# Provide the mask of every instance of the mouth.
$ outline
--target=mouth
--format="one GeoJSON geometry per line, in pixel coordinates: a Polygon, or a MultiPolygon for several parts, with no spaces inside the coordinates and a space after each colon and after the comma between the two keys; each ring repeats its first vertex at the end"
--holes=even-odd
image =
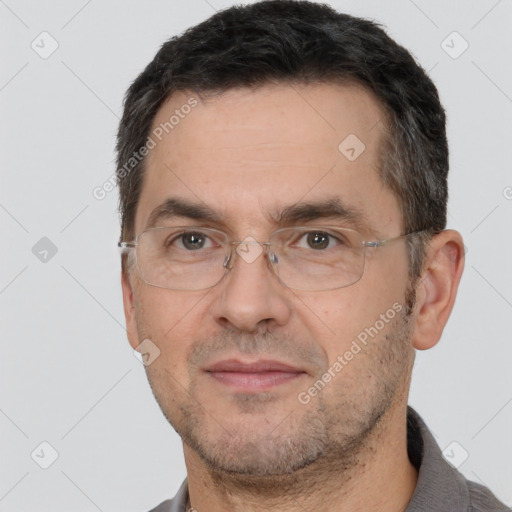
{"type": "Polygon", "coordinates": [[[236,359],[232,359],[217,362],[204,370],[216,381],[237,391],[244,392],[259,392],[268,391],[274,388],[291,382],[306,374],[304,370],[278,361],[268,360],[262,360],[255,362],[246,363],[236,359]]]}

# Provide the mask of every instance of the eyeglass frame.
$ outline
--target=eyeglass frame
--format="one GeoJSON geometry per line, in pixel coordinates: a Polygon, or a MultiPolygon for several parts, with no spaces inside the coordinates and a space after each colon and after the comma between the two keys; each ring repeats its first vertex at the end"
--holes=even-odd
{"type": "MultiPolygon", "coordinates": [[[[187,229],[188,231],[201,230],[213,231],[225,235],[228,240],[226,248],[230,248],[228,253],[223,262],[223,266],[226,270],[217,282],[210,286],[203,288],[191,290],[170,288],[147,282],[138,263],[137,252],[135,252],[137,268],[139,273],[143,280],[147,285],[163,289],[178,291],[198,291],[210,289],[218,285],[227,274],[234,266],[233,252],[235,247],[243,244],[264,246],[268,249],[272,244],[271,242],[260,242],[256,240],[249,240],[245,239],[240,241],[230,240],[230,236],[226,232],[213,228],[201,226],[190,226],[184,225],[171,227],[177,229],[187,229]]],[[[346,285],[333,288],[306,291],[326,291],[345,288],[353,285],[362,279],[366,266],[366,248],[376,248],[385,246],[389,243],[403,239],[413,235],[419,235],[423,233],[428,233],[430,229],[424,229],[407,233],[394,237],[371,241],[361,240],[361,247],[363,250],[363,267],[360,277],[355,281],[346,285]]],[[[320,232],[324,229],[336,229],[342,231],[349,231],[357,234],[361,237],[364,237],[361,233],[354,229],[331,225],[323,225],[321,226],[292,226],[277,229],[270,234],[269,238],[282,231],[293,229],[307,229],[320,232]]],[[[145,230],[140,233],[131,241],[120,241],[117,245],[123,254],[132,249],[137,249],[139,237],[148,232],[161,229],[169,229],[171,226],[155,226],[145,230]]],[[[277,278],[282,285],[290,289],[303,290],[291,287],[284,283],[276,272],[272,270],[273,275],[277,278]]]]}

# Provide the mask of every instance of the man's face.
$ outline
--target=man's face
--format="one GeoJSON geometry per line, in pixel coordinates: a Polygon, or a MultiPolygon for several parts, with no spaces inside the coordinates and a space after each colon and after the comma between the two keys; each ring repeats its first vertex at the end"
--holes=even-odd
{"type": "MultiPolygon", "coordinates": [[[[352,286],[326,291],[300,291],[284,287],[272,272],[264,252],[250,263],[235,253],[234,267],[212,289],[191,291],[163,289],[146,284],[134,267],[124,285],[130,342],[134,347],[148,337],[160,349],[160,356],[147,367],[148,380],[165,415],[184,440],[186,450],[192,450],[208,465],[249,475],[284,474],[336,455],[353,456],[383,414],[397,403],[405,403],[413,355],[410,326],[405,314],[408,284],[408,261],[405,242],[399,241],[383,248],[367,249],[364,276],[352,286]],[[263,366],[250,366],[264,360],[263,366]]],[[[216,228],[240,242],[249,236],[264,242],[279,227],[270,219],[286,208],[303,203],[326,203],[335,199],[347,208],[360,211],[364,222],[358,227],[367,241],[402,235],[402,222],[398,201],[377,175],[385,115],[371,95],[360,88],[334,85],[292,86],[283,85],[230,91],[197,104],[150,152],[136,216],[135,234],[146,230],[151,213],[170,198],[206,206],[216,212],[222,223],[180,216],[159,218],[157,226],[173,224],[216,228]],[[355,146],[353,134],[365,145],[355,146]]],[[[152,128],[166,122],[189,101],[191,94],[177,93],[159,110],[152,128]]],[[[293,225],[316,227],[326,225],[355,228],[348,220],[330,216],[297,221],[293,225]]]]}

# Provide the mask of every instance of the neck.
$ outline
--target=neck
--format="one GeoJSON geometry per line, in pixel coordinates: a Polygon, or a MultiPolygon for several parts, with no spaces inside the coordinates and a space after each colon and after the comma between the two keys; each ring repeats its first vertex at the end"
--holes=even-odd
{"type": "Polygon", "coordinates": [[[196,512],[220,512],[228,509],[234,512],[260,512],[278,509],[282,512],[302,512],[306,510],[322,510],[328,502],[330,512],[359,512],[373,510],[384,512],[400,512],[406,509],[416,486],[417,472],[407,457],[406,404],[397,404],[387,411],[376,428],[370,433],[358,452],[348,460],[336,454],[331,457],[327,456],[305,468],[288,475],[261,477],[227,474],[208,467],[188,445],[183,445],[187,469],[190,503],[196,512]]]}

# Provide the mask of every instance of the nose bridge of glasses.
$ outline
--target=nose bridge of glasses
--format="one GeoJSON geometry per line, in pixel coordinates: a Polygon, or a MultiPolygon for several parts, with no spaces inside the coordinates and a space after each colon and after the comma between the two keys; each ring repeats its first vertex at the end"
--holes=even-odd
{"type": "MultiPolygon", "coordinates": [[[[265,249],[270,247],[270,242],[260,242],[251,236],[247,236],[244,240],[238,241],[231,241],[229,244],[229,249],[228,253],[225,257],[223,264],[224,267],[228,269],[232,269],[234,265],[234,261],[233,252],[236,252],[239,257],[249,264],[254,262],[265,250],[265,249]]],[[[277,262],[277,259],[271,254],[271,262],[277,262]]]]}
{"type": "Polygon", "coordinates": [[[271,244],[268,242],[260,242],[255,239],[249,236],[244,239],[245,240],[237,241],[231,241],[230,244],[234,246],[239,245],[237,246],[244,245],[253,245],[268,246],[271,244]]]}

